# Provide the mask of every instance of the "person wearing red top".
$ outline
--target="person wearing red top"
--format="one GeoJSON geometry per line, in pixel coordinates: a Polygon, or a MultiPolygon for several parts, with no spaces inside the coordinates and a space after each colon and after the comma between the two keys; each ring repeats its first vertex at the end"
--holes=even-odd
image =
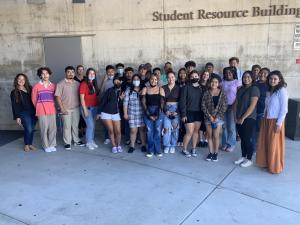
{"type": "Polygon", "coordinates": [[[99,94],[99,90],[97,84],[96,77],[96,73],[94,69],[93,68],[89,68],[86,73],[86,76],[82,82],[81,82],[79,90],[80,94],[81,112],[85,121],[87,126],[86,133],[86,146],[89,150],[93,150],[98,147],[95,143],[94,139],[95,121],[97,113],[97,95],[99,94]]]}

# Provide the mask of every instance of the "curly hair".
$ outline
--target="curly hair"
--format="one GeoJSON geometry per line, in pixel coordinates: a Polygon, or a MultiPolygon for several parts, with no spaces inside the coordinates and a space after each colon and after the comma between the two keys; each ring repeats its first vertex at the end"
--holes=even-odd
{"type": "Polygon", "coordinates": [[[16,101],[17,102],[21,101],[20,100],[20,96],[21,96],[18,83],[18,78],[21,76],[23,76],[25,80],[25,82],[24,86],[27,92],[30,93],[31,93],[32,87],[30,84],[30,83],[27,76],[25,74],[21,73],[20,73],[15,76],[13,84],[14,88],[14,93],[16,101]]]}

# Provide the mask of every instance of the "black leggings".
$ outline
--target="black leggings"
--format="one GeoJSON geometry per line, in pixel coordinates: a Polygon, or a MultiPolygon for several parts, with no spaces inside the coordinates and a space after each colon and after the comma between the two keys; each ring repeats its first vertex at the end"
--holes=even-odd
{"type": "Polygon", "coordinates": [[[237,130],[239,135],[241,139],[241,143],[242,157],[244,157],[251,161],[253,153],[252,141],[251,143],[253,132],[255,128],[256,122],[255,124],[255,119],[250,118],[246,118],[248,119],[245,119],[242,125],[238,124],[237,125],[237,130]]]}

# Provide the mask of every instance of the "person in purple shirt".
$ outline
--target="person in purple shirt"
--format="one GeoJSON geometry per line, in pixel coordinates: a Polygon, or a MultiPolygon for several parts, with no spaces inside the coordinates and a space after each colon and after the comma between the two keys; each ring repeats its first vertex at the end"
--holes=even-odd
{"type": "Polygon", "coordinates": [[[223,70],[223,77],[222,88],[227,98],[227,102],[228,106],[224,116],[224,122],[222,138],[222,150],[230,152],[234,150],[236,145],[236,127],[233,106],[236,100],[236,97],[237,91],[240,85],[240,83],[237,78],[236,70],[234,68],[230,67],[225,67],[223,70]]]}

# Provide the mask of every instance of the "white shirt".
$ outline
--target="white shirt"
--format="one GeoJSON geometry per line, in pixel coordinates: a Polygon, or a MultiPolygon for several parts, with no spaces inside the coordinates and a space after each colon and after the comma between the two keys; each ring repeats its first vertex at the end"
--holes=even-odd
{"type": "Polygon", "coordinates": [[[244,72],[240,69],[238,68],[236,68],[237,78],[239,82],[239,86],[242,86],[242,77],[244,72]]]}
{"type": "Polygon", "coordinates": [[[281,126],[283,122],[288,111],[288,94],[286,88],[283,87],[271,95],[270,96],[270,92],[267,92],[266,96],[265,105],[265,117],[268,119],[277,119],[276,124],[277,126],[281,126]]]}

